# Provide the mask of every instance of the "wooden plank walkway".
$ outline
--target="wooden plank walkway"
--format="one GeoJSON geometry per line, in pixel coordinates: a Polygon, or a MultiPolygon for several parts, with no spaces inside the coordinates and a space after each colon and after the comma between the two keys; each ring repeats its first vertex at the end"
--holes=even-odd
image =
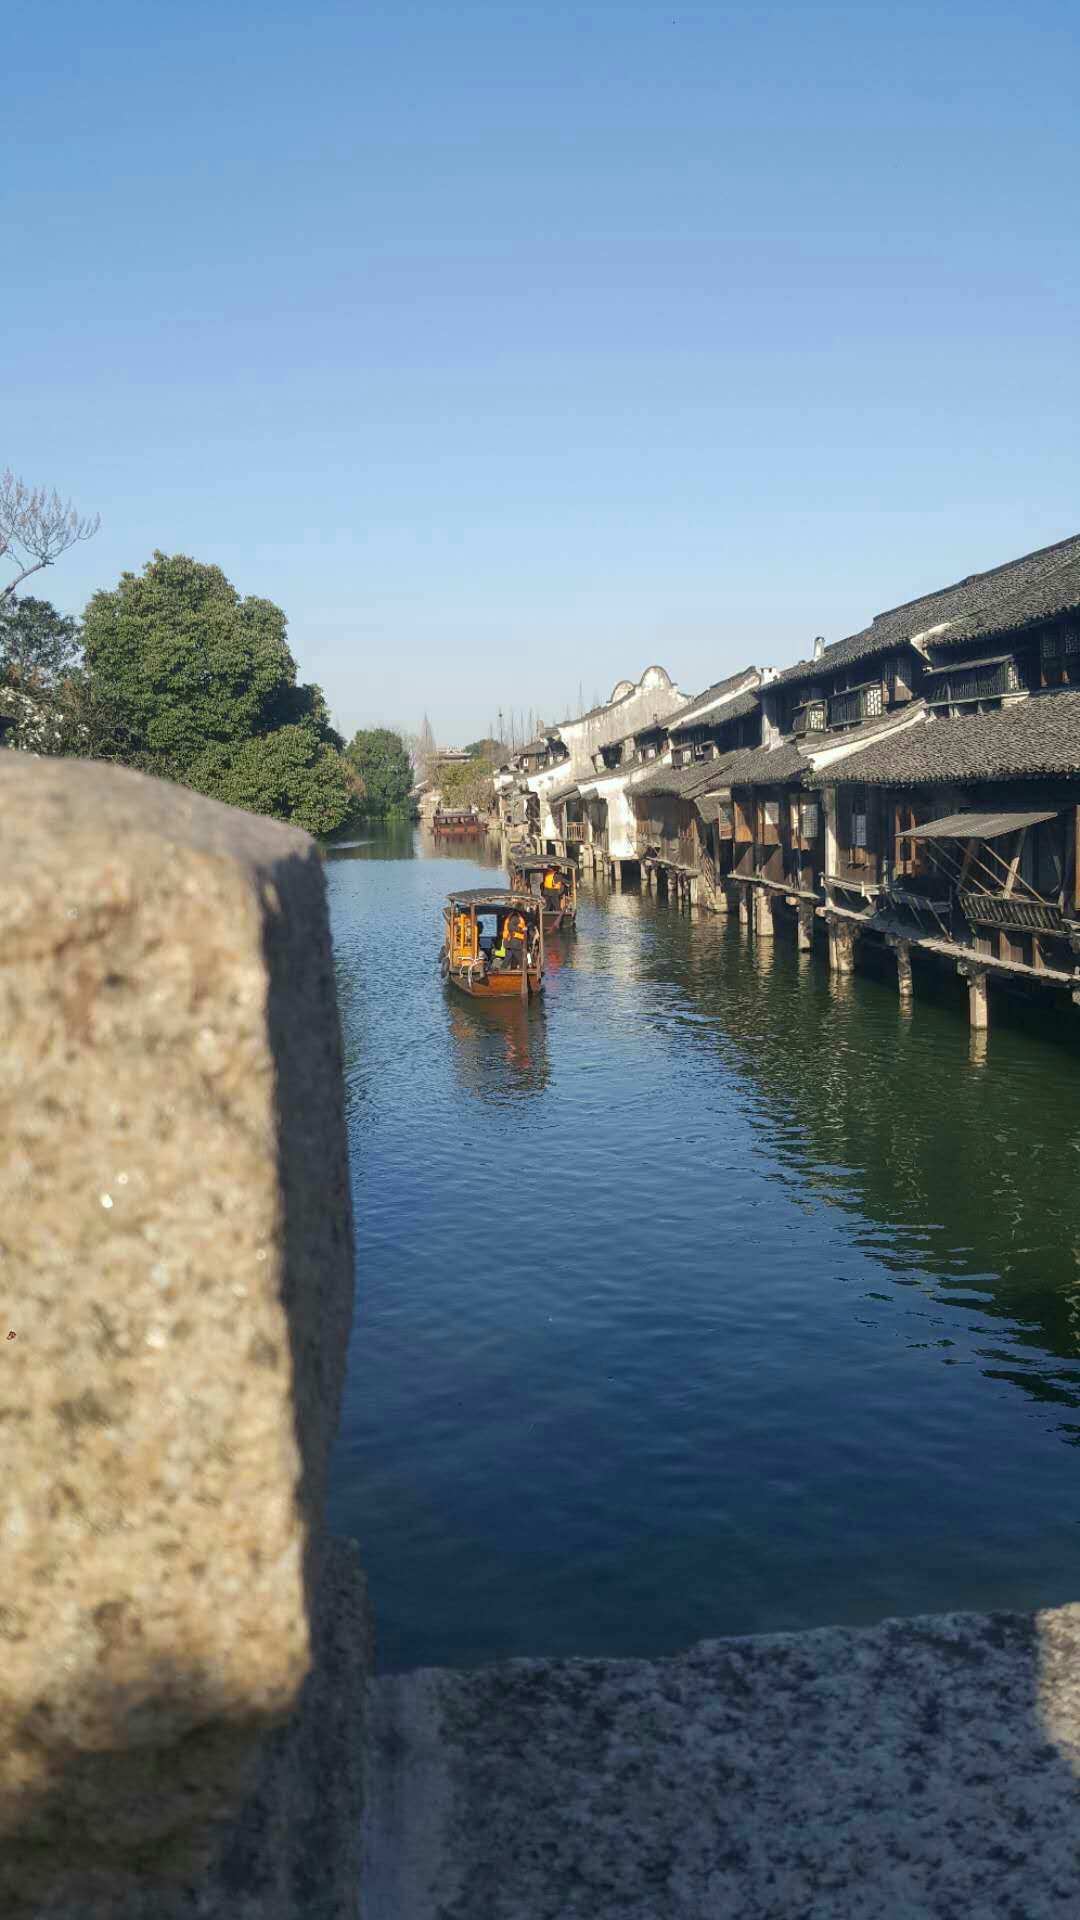
{"type": "Polygon", "coordinates": [[[989,970],[1031,979],[1042,984],[1060,985],[1072,988],[1080,987],[1080,970],[1068,972],[1052,968],[1036,968],[1024,963],[999,958],[963,944],[917,933],[885,916],[869,913],[862,913],[830,904],[818,907],[817,912],[823,918],[833,917],[852,923],[915,947],[989,970]]]}

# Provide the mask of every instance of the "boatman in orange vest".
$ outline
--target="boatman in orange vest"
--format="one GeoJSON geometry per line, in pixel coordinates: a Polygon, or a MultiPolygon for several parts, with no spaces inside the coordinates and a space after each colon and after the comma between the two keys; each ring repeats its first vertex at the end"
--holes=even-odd
{"type": "Polygon", "coordinates": [[[553,867],[545,870],[543,881],[544,907],[549,913],[557,913],[562,910],[564,894],[563,881],[557,870],[553,867]]]}
{"type": "Polygon", "coordinates": [[[519,969],[523,963],[527,933],[527,922],[520,910],[514,909],[506,914],[502,923],[500,939],[493,956],[504,969],[519,969]]]}

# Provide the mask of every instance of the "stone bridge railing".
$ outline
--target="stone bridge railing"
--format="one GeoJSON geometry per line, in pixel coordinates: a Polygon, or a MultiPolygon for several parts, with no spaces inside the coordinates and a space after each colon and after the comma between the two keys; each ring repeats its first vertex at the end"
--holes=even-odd
{"type": "Polygon", "coordinates": [[[124,770],[0,752],[0,1197],[0,1913],[62,1920],[170,1920],[176,1915],[343,1920],[357,1911],[362,1690],[368,1638],[362,1582],[352,1547],[326,1539],[323,1515],[328,1454],[337,1421],[352,1308],[353,1256],[337,1015],[320,856],[308,837],[124,770]]]}

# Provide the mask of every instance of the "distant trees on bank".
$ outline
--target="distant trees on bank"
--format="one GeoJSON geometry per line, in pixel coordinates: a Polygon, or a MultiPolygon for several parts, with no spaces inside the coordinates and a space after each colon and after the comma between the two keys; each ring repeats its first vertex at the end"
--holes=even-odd
{"type": "MultiPolygon", "coordinates": [[[[388,728],[360,729],[347,745],[333,726],[322,689],[299,681],[283,610],[267,599],[241,596],[219,568],[180,554],[156,552],[140,573],[124,572],[116,585],[93,594],[81,620],[60,613],[50,602],[15,590],[98,529],[98,517],[83,515],[52,491],[30,487],[9,471],[0,475],[0,562],[13,576],[0,582],[0,739],[19,750],[111,760],[174,781],[235,806],[293,823],[323,838],[339,833],[358,818],[404,811],[416,784],[432,779],[438,763],[434,738],[426,713],[420,733],[411,740],[388,728]]],[[[474,742],[475,761],[438,771],[449,804],[467,804],[490,793],[491,741],[474,742]]]]}
{"type": "Polygon", "coordinates": [[[362,812],[366,815],[379,816],[404,810],[408,805],[414,782],[413,764],[402,736],[386,727],[357,731],[345,750],[346,759],[359,780],[362,812]]]}
{"type": "Polygon", "coordinates": [[[100,755],[179,782],[224,802],[291,822],[322,836],[345,825],[359,795],[319,686],[299,683],[282,610],[268,600],[240,596],[219,568],[179,555],[156,554],[140,575],[125,573],[116,587],[93,595],[82,622],[84,655],[95,707],[96,748],[100,755]]]}

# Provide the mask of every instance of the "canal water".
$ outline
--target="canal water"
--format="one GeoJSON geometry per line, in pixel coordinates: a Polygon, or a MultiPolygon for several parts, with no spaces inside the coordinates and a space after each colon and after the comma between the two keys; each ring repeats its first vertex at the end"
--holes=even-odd
{"type": "Polygon", "coordinates": [[[715,1635],[866,1621],[925,1610],[1044,1606],[1080,1596],[1080,1057],[1070,1025],[1030,1011],[998,1018],[985,1049],[970,1036],[958,987],[917,982],[914,1015],[899,1011],[894,976],[837,978],[785,940],[754,946],[734,923],[585,885],[578,934],[552,944],[543,1004],[483,1010],[443,986],[436,970],[446,889],[499,881],[495,854],[445,857],[406,829],[338,852],[326,864],[343,1023],[358,1252],[357,1312],[331,1497],[332,1524],[359,1539],[373,1594],[382,1667],[475,1663],[512,1655],[657,1655],[715,1635]]]}

